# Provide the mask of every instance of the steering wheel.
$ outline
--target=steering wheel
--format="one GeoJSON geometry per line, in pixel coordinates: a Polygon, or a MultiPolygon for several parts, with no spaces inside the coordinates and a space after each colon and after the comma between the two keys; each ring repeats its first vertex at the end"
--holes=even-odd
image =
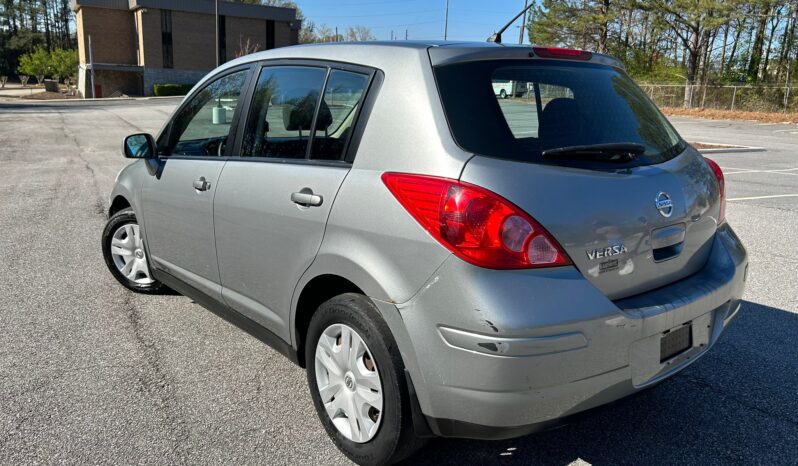
{"type": "Polygon", "coordinates": [[[217,147],[217,156],[221,158],[224,154],[224,150],[226,146],[226,138],[218,140],[217,147]]]}
{"type": "Polygon", "coordinates": [[[205,155],[215,155],[220,157],[224,155],[224,150],[226,146],[226,138],[214,137],[208,138],[201,144],[202,149],[205,153],[205,155]]]}

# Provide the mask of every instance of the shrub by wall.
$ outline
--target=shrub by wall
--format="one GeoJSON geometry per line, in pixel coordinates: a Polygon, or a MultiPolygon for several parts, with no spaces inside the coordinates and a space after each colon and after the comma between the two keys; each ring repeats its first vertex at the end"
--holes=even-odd
{"type": "Polygon", "coordinates": [[[189,84],[157,84],[153,86],[153,92],[155,96],[183,96],[187,94],[193,86],[189,84]]]}

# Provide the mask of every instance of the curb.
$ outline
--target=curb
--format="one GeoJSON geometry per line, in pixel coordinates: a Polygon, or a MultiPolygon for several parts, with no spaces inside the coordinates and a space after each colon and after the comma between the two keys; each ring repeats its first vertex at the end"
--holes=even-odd
{"type": "Polygon", "coordinates": [[[7,98],[0,96],[0,103],[15,105],[75,105],[106,102],[108,103],[124,101],[140,101],[178,99],[182,99],[186,96],[162,96],[140,97],[124,97],[102,98],[91,98],[57,99],[43,100],[15,98],[7,98]]]}

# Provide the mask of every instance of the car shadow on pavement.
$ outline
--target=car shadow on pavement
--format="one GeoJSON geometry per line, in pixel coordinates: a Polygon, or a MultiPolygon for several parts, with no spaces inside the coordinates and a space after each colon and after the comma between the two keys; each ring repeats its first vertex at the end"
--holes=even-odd
{"type": "Polygon", "coordinates": [[[794,464],[798,441],[798,314],[788,311],[745,301],[736,319],[718,344],[698,362],[662,384],[610,405],[588,412],[559,429],[515,439],[495,442],[447,439],[437,439],[409,460],[412,464],[483,464],[490,463],[535,465],[568,464],[580,459],[591,464],[783,464],[794,464]]]}

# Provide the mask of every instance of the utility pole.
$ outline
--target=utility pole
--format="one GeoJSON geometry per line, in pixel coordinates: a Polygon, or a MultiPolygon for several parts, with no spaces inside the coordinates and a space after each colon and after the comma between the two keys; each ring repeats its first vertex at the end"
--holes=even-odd
{"type": "Polygon", "coordinates": [[[335,42],[339,42],[338,29],[337,25],[335,28],[335,42]]]}
{"type": "Polygon", "coordinates": [[[91,96],[92,98],[96,98],[95,91],[95,73],[93,64],[93,55],[91,35],[88,35],[88,48],[89,62],[90,74],[91,96]]]}
{"type": "Polygon", "coordinates": [[[408,31],[406,28],[405,33],[405,40],[408,40],[408,31]]]}
{"type": "Polygon", "coordinates": [[[519,41],[519,45],[523,45],[525,26],[526,28],[526,17],[528,5],[528,0],[525,0],[524,5],[524,13],[522,17],[522,22],[520,26],[519,41]]]}
{"type": "Polygon", "coordinates": [[[446,0],[445,13],[445,23],[444,36],[444,40],[448,40],[448,20],[449,4],[449,0],[446,0]]]}
{"type": "Polygon", "coordinates": [[[215,43],[216,67],[218,67],[220,63],[219,62],[219,21],[218,0],[215,0],[215,43]]]}

